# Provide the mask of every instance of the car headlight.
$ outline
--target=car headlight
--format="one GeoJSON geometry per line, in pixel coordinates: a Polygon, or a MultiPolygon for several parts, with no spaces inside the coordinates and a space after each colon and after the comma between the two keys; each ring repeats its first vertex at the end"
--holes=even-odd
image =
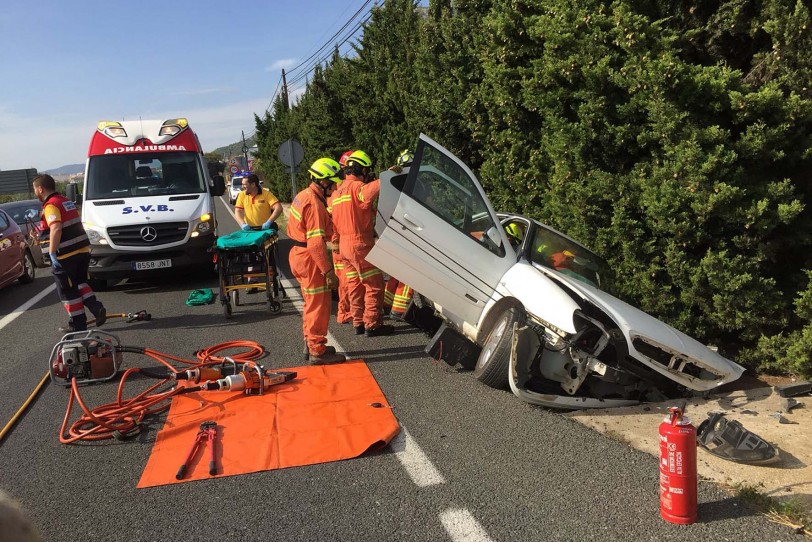
{"type": "Polygon", "coordinates": [[[90,244],[95,245],[106,245],[108,244],[106,240],[101,233],[94,229],[90,228],[86,228],[86,233],[88,237],[90,244]]]}

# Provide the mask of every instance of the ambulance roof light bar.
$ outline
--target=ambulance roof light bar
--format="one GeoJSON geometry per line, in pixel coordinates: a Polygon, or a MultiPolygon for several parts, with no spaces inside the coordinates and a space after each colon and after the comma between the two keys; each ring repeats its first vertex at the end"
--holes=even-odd
{"type": "Polygon", "coordinates": [[[126,131],[122,126],[120,122],[112,121],[102,121],[97,124],[97,129],[106,135],[111,138],[123,137],[127,137],[126,131]]]}
{"type": "Polygon", "coordinates": [[[178,134],[182,131],[188,126],[188,122],[186,118],[179,118],[175,119],[171,119],[164,122],[159,132],[159,136],[163,136],[166,135],[170,136],[174,136],[178,134]]]}

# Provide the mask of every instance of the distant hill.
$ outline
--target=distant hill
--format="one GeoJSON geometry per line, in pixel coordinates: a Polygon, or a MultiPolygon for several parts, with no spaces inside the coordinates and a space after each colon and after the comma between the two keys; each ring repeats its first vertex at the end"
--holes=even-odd
{"type": "Polygon", "coordinates": [[[81,164],[75,164],[65,165],[58,168],[48,170],[44,172],[53,175],[70,175],[84,172],[85,164],[81,164]]]}
{"type": "MultiPolygon", "coordinates": [[[[238,156],[242,155],[242,140],[216,149],[210,152],[220,155],[225,155],[230,157],[234,156],[238,156]]],[[[253,137],[247,137],[246,140],[246,144],[249,148],[253,147],[256,143],[253,137]]]]}

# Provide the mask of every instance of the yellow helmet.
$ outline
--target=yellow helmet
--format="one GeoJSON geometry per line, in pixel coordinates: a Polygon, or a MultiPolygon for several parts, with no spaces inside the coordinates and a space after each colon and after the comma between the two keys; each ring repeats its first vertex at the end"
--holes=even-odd
{"type": "Polygon", "coordinates": [[[356,150],[346,158],[346,166],[351,166],[356,163],[362,167],[372,167],[372,161],[368,154],[361,150],[356,150]]]}
{"type": "Polygon", "coordinates": [[[408,149],[404,149],[400,154],[397,159],[397,165],[401,166],[405,166],[410,164],[414,159],[414,154],[408,149]]]}
{"type": "Polygon", "coordinates": [[[320,158],[313,163],[308,170],[310,177],[315,180],[319,180],[326,179],[336,183],[340,182],[338,174],[342,167],[334,160],[330,158],[320,158]]]}
{"type": "Polygon", "coordinates": [[[507,235],[520,242],[522,239],[522,235],[521,231],[519,227],[516,223],[509,223],[505,228],[507,235]]]}

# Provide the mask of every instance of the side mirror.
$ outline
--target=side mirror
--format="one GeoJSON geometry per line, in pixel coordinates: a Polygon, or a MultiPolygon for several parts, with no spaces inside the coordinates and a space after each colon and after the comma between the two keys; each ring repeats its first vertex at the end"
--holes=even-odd
{"type": "Polygon", "coordinates": [[[225,192],[225,181],[223,175],[214,175],[213,180],[214,185],[210,190],[212,195],[217,197],[222,196],[225,192]]]}
{"type": "Polygon", "coordinates": [[[74,183],[69,183],[66,188],[66,197],[75,203],[77,203],[77,197],[79,197],[77,185],[74,183]]]}

